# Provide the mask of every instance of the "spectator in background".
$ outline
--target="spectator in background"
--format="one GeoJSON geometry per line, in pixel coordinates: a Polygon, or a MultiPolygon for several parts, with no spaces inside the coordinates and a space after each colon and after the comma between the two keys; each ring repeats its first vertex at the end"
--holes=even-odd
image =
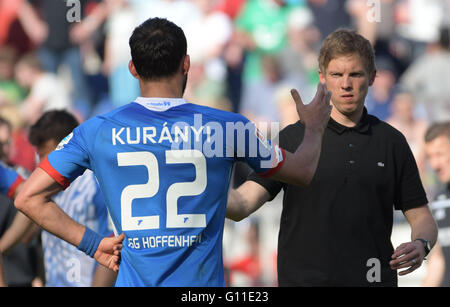
{"type": "Polygon", "coordinates": [[[321,36],[321,40],[325,38],[329,34],[335,30],[339,28],[348,28],[352,27],[352,19],[346,7],[348,0],[307,0],[307,3],[314,16],[314,20],[315,26],[319,29],[321,36]]]}
{"type": "Polygon", "coordinates": [[[196,4],[191,0],[130,0],[137,12],[137,23],[139,24],[151,17],[156,17],[165,18],[177,24],[184,30],[186,26],[197,19],[201,14],[196,4]]]}
{"type": "Polygon", "coordinates": [[[428,259],[427,270],[426,275],[423,281],[423,286],[437,286],[450,287],[450,191],[450,121],[440,123],[436,123],[430,126],[427,131],[425,136],[426,148],[426,153],[429,164],[435,170],[440,182],[442,185],[434,196],[435,201],[431,205],[431,209],[437,222],[439,230],[438,240],[428,259]]]}
{"type": "MultiPolygon", "coordinates": [[[[73,287],[86,286],[112,286],[115,281],[116,273],[96,264],[95,260],[86,255],[75,247],[47,232],[42,232],[42,239],[46,277],[46,286],[68,286],[73,287]]],[[[92,172],[88,170],[78,178],[65,190],[54,196],[53,199],[61,209],[77,221],[87,225],[99,233],[106,236],[112,233],[108,228],[108,213],[98,184],[92,172]]],[[[65,111],[48,111],[30,129],[29,139],[32,144],[36,146],[41,162],[48,154],[54,150],[63,138],[71,133],[78,123],[74,116],[65,111]]]]}
{"type": "Polygon", "coordinates": [[[381,120],[386,121],[386,119],[390,117],[391,113],[391,106],[393,98],[397,90],[397,82],[398,72],[393,60],[386,56],[377,58],[376,62],[377,74],[373,85],[369,90],[366,100],[367,111],[381,120]]]}
{"type": "Polygon", "coordinates": [[[14,79],[14,67],[16,60],[16,53],[14,49],[8,46],[0,47],[0,108],[6,105],[18,105],[24,97],[25,94],[24,91],[17,83],[14,79]]]}
{"type": "Polygon", "coordinates": [[[72,96],[73,103],[83,116],[89,116],[94,103],[90,91],[83,68],[80,46],[91,37],[91,36],[105,20],[109,13],[108,8],[101,0],[92,1],[86,0],[80,0],[80,7],[76,3],[71,6],[65,1],[43,0],[29,0],[24,2],[26,16],[22,16],[30,26],[26,27],[26,32],[30,37],[34,35],[33,33],[40,33],[39,37],[35,40],[38,46],[37,54],[42,65],[43,70],[56,74],[61,66],[65,65],[69,68],[71,79],[73,85],[72,96]],[[99,2],[87,17],[85,14],[85,9],[88,3],[92,3],[99,2]],[[77,21],[75,11],[71,16],[69,9],[79,9],[80,19],[77,21]],[[68,15],[75,20],[68,19],[68,15]]]}
{"type": "Polygon", "coordinates": [[[239,15],[244,4],[246,0],[222,0],[218,2],[218,4],[217,9],[225,13],[226,14],[233,20],[239,15]]]}
{"type": "Polygon", "coordinates": [[[218,0],[196,0],[192,2],[199,8],[200,16],[184,27],[188,44],[188,53],[191,59],[191,73],[186,90],[186,98],[192,101],[196,101],[200,104],[226,110],[230,109],[229,103],[224,100],[225,94],[226,64],[222,57],[224,48],[231,38],[233,31],[231,18],[228,15],[217,9],[218,0]],[[201,78],[200,82],[196,82],[194,87],[191,81],[201,78]]]}
{"type": "Polygon", "coordinates": [[[244,5],[240,14],[235,22],[237,38],[245,51],[245,59],[243,75],[244,87],[250,82],[260,80],[263,74],[261,58],[266,54],[275,54],[279,52],[286,46],[287,40],[287,23],[291,12],[298,4],[292,4],[284,0],[249,0],[244,5]]]}
{"type": "Polygon", "coordinates": [[[276,108],[275,95],[276,91],[284,82],[282,73],[281,72],[278,58],[272,55],[266,55],[261,59],[262,63],[263,77],[257,81],[249,82],[245,88],[242,99],[240,113],[241,113],[258,126],[262,124],[269,126],[271,122],[279,122],[279,116],[276,108]]]}
{"type": "Polygon", "coordinates": [[[405,137],[410,147],[416,161],[421,178],[424,178],[425,166],[425,147],[424,136],[428,126],[427,122],[418,118],[415,114],[415,107],[416,107],[413,95],[409,92],[403,91],[395,94],[392,100],[392,103],[390,107],[391,111],[391,115],[387,118],[386,122],[401,132],[405,137]]]}
{"type": "Polygon", "coordinates": [[[0,161],[6,164],[10,163],[9,162],[10,149],[11,143],[11,139],[12,127],[10,123],[6,120],[5,119],[0,117],[0,161]]]}
{"type": "Polygon", "coordinates": [[[276,90],[275,95],[275,102],[277,111],[280,121],[280,128],[283,129],[288,126],[297,122],[299,119],[298,115],[295,109],[295,105],[292,104],[292,99],[289,94],[290,87],[286,85],[282,85],[276,90]]]}
{"type": "Polygon", "coordinates": [[[235,27],[235,22],[246,2],[246,0],[222,0],[218,6],[218,9],[228,15],[232,21],[232,35],[226,46],[224,47],[223,58],[226,64],[226,91],[225,95],[231,104],[231,111],[238,113],[240,106],[243,82],[242,81],[242,74],[244,67],[244,50],[237,38],[235,27]]]}
{"type": "Polygon", "coordinates": [[[417,101],[423,104],[427,112],[429,122],[449,120],[450,118],[450,36],[448,28],[442,28],[440,34],[440,38],[438,42],[428,44],[426,53],[413,62],[403,75],[400,81],[403,87],[411,91],[417,101]]]}
{"type": "Polygon", "coordinates": [[[134,6],[130,4],[131,0],[108,0],[107,3],[110,7],[111,12],[107,20],[106,26],[105,55],[103,65],[103,72],[108,76],[109,86],[109,97],[114,107],[122,106],[134,100],[140,94],[138,81],[130,74],[128,67],[129,62],[131,59],[130,49],[128,45],[128,40],[137,23],[137,12],[134,6]]]}
{"type": "Polygon", "coordinates": [[[243,278],[248,286],[257,287],[262,285],[262,270],[260,256],[260,230],[259,232],[260,225],[258,219],[253,219],[248,223],[247,223],[244,236],[248,249],[241,257],[232,260],[227,266],[230,272],[230,282],[231,286],[239,286],[239,282],[235,281],[240,277],[243,278]]]}
{"type": "Polygon", "coordinates": [[[65,89],[64,84],[53,74],[49,73],[42,69],[41,64],[37,56],[33,54],[28,54],[21,58],[16,65],[16,79],[21,86],[29,90],[29,93],[20,107],[20,112],[26,126],[31,126],[41,117],[44,112],[54,109],[62,109],[71,110],[71,102],[68,93],[65,89]]]}
{"type": "MultiPolygon", "coordinates": [[[[6,284],[10,287],[31,287],[36,278],[38,278],[40,270],[42,267],[40,252],[41,252],[41,246],[39,241],[36,236],[32,236],[22,242],[20,242],[8,252],[0,251],[3,256],[3,267],[6,284]]],[[[0,197],[0,237],[3,237],[8,228],[12,225],[15,218],[18,212],[10,200],[3,193],[0,197]]],[[[43,279],[39,278],[39,285],[43,279]]]]}
{"type": "Polygon", "coordinates": [[[317,73],[318,66],[317,61],[317,51],[320,46],[320,33],[314,25],[314,18],[309,8],[305,6],[296,8],[292,11],[289,17],[287,33],[288,39],[286,47],[278,54],[282,73],[286,79],[295,84],[295,88],[298,88],[305,100],[311,100],[315,91],[315,85],[319,81],[317,73]]]}
{"type": "Polygon", "coordinates": [[[381,18],[380,14],[377,10],[376,6],[373,2],[369,2],[366,0],[346,0],[346,10],[350,15],[352,19],[352,24],[353,28],[357,30],[357,32],[370,41],[373,47],[376,41],[378,23],[381,22],[381,18]]]}
{"type": "Polygon", "coordinates": [[[11,124],[6,120],[0,117],[0,154],[1,160],[0,164],[2,193],[0,195],[0,254],[3,254],[3,262],[5,279],[5,283],[10,287],[23,286],[32,286],[33,282],[38,279],[41,285],[41,279],[38,277],[42,267],[41,246],[37,236],[30,229],[31,223],[26,217],[15,208],[10,199],[15,197],[15,195],[20,188],[21,183],[25,177],[20,175],[15,170],[4,167],[10,163],[8,157],[9,155],[11,135],[11,124]],[[5,244],[11,236],[9,230],[12,228],[21,229],[22,234],[19,238],[15,238],[14,246],[5,249],[5,244]],[[10,187],[9,191],[4,189],[5,184],[10,187]]]}
{"type": "MultiPolygon", "coordinates": [[[[25,89],[20,86],[18,81],[14,77],[16,62],[16,53],[14,49],[10,47],[5,46],[0,48],[0,116],[8,120],[8,131],[4,130],[7,134],[8,138],[3,138],[2,141],[8,142],[9,149],[6,158],[7,162],[22,167],[31,172],[34,169],[35,163],[34,149],[26,142],[26,131],[22,130],[23,123],[19,107],[26,95],[25,89]]],[[[6,129],[2,122],[2,129],[6,129]]]]}
{"type": "Polygon", "coordinates": [[[443,23],[445,16],[445,5],[443,0],[398,0],[395,11],[396,17],[396,30],[400,37],[406,41],[410,50],[410,57],[413,61],[424,53],[427,45],[438,41],[439,37],[439,29],[443,23]]]}
{"type": "Polygon", "coordinates": [[[32,40],[34,39],[38,40],[39,33],[37,30],[32,32],[32,37],[29,37],[26,33],[25,28],[29,26],[28,21],[26,17],[29,12],[27,12],[27,8],[24,4],[25,0],[0,0],[0,47],[6,46],[10,46],[20,54],[30,52],[34,47],[35,42],[32,40]]]}

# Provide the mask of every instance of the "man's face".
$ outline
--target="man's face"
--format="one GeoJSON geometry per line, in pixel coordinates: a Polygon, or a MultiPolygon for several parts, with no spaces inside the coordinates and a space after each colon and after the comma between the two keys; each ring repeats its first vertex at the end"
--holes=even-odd
{"type": "Polygon", "coordinates": [[[444,183],[449,184],[450,182],[450,140],[447,136],[443,135],[438,137],[427,143],[425,149],[428,160],[430,165],[436,172],[440,180],[444,183]]]}
{"type": "Polygon", "coordinates": [[[325,72],[319,71],[319,76],[322,83],[325,82],[329,91],[332,92],[331,101],[335,109],[345,116],[350,116],[362,110],[369,86],[373,84],[375,73],[371,74],[367,71],[359,55],[357,54],[350,54],[331,59],[325,72]]]}
{"type": "Polygon", "coordinates": [[[3,162],[7,162],[10,152],[11,144],[10,146],[11,136],[11,132],[8,126],[6,125],[1,125],[0,128],[0,158],[3,162]]]}
{"type": "Polygon", "coordinates": [[[32,83],[32,69],[26,65],[22,63],[20,63],[16,66],[15,71],[15,78],[19,85],[23,87],[27,88],[31,87],[32,83]]]}

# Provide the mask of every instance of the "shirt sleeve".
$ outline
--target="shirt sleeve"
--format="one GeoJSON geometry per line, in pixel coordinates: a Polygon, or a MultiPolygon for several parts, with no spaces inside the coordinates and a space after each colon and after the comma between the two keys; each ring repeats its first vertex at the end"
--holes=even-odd
{"type": "Polygon", "coordinates": [[[422,206],[427,204],[428,200],[420,178],[419,172],[412,152],[407,142],[403,137],[400,144],[399,149],[396,154],[396,159],[398,162],[396,184],[394,199],[394,207],[395,209],[404,211],[422,206]]]}
{"type": "Polygon", "coordinates": [[[0,192],[5,195],[6,195],[10,198],[14,197],[16,191],[21,182],[25,181],[24,180],[16,171],[12,169],[1,163],[0,164],[0,192]]]}
{"type": "Polygon", "coordinates": [[[276,173],[282,166],[285,160],[285,151],[276,144],[269,140],[258,130],[254,124],[244,117],[242,116],[242,121],[236,121],[231,129],[227,126],[227,144],[232,144],[235,157],[238,161],[246,162],[260,177],[269,177],[276,173]]]}
{"type": "Polygon", "coordinates": [[[62,140],[54,151],[50,153],[46,159],[39,164],[39,167],[46,172],[65,189],[79,176],[83,174],[86,169],[90,168],[90,160],[86,145],[84,141],[81,126],[80,126],[62,140]]]}
{"type": "MultiPolygon", "coordinates": [[[[280,132],[279,137],[279,142],[280,146],[291,152],[295,152],[295,151],[301,143],[303,139],[303,130],[301,125],[294,124],[287,127],[280,132]]],[[[272,179],[263,177],[257,173],[254,172],[249,175],[247,179],[255,182],[265,188],[270,195],[270,201],[274,199],[281,190],[281,189],[285,188],[286,184],[282,182],[272,179]]]]}

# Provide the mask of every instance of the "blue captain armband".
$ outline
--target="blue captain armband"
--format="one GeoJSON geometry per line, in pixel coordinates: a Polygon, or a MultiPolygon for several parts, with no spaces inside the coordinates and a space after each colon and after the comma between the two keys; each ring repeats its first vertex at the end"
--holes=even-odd
{"type": "Polygon", "coordinates": [[[86,229],[82,239],[78,247],[77,246],[78,250],[82,251],[88,255],[93,258],[96,251],[103,237],[97,233],[86,227],[86,229]]]}

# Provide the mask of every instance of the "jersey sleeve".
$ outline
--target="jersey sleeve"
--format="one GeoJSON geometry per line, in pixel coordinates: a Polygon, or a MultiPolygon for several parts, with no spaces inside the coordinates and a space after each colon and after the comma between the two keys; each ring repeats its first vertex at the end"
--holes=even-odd
{"type": "Polygon", "coordinates": [[[18,187],[24,180],[16,171],[12,169],[1,163],[0,164],[0,192],[5,195],[6,195],[10,198],[13,198],[18,187]]]}
{"type": "Polygon", "coordinates": [[[242,116],[239,121],[234,122],[233,132],[227,126],[227,134],[233,138],[233,141],[227,140],[227,142],[234,144],[234,153],[237,160],[246,162],[260,177],[269,177],[276,173],[282,166],[285,160],[285,151],[275,143],[265,137],[263,133],[251,122],[249,120],[242,116]]]}
{"type": "MultiPolygon", "coordinates": [[[[300,145],[303,139],[304,133],[304,127],[296,123],[289,126],[280,131],[279,136],[279,143],[281,147],[290,152],[295,152],[300,145]]],[[[286,184],[283,182],[275,180],[271,178],[266,178],[262,177],[256,173],[252,171],[249,175],[247,179],[255,182],[265,188],[270,195],[269,201],[273,200],[277,196],[280,191],[286,187],[286,184]]]]}
{"type": "Polygon", "coordinates": [[[79,176],[83,174],[86,169],[90,168],[90,161],[87,147],[83,137],[82,127],[80,126],[62,140],[54,151],[50,153],[46,159],[39,164],[39,166],[65,189],[79,176]]]}

